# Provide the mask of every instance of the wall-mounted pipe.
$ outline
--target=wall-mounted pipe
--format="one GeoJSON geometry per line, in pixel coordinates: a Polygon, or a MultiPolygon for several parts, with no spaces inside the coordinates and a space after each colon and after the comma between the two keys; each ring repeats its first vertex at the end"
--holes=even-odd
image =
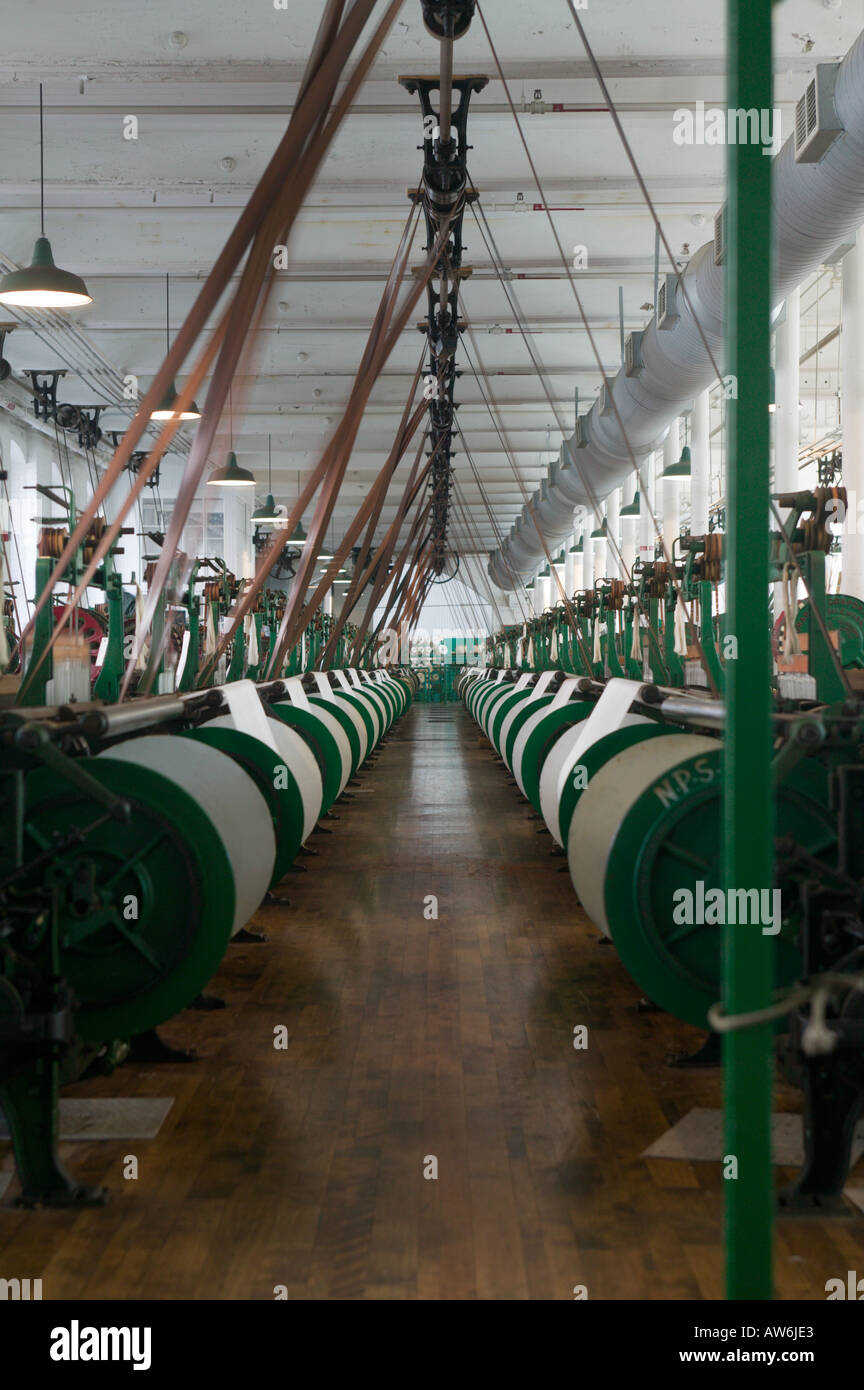
{"type": "MultiPolygon", "coordinates": [[[[723,372],[725,359],[724,267],[715,263],[713,240],[701,247],[691,259],[683,276],[689,304],[678,287],[674,307],[678,317],[671,327],[657,330],[656,315],[645,330],[641,345],[642,368],[630,377],[622,367],[610,387],[618,414],[608,406],[601,412],[599,400],[580,422],[580,433],[564,441],[558,460],[551,465],[545,488],[537,490],[530,504],[549,549],[573,530],[572,508],[589,504],[590,496],[583,477],[600,499],[627,480],[633,468],[626,439],[638,464],[661,443],[670,422],[715,380],[711,359],[696,325],[697,317],[715,360],[723,372]]],[[[774,272],[773,303],[778,304],[838,246],[853,239],[864,218],[864,32],[837,68],[834,102],[843,131],[817,163],[796,163],[793,136],[788,139],[773,161],[774,272]]],[[[526,507],[500,549],[492,552],[488,572],[497,586],[508,591],[539,565],[545,552],[526,507]]]]}

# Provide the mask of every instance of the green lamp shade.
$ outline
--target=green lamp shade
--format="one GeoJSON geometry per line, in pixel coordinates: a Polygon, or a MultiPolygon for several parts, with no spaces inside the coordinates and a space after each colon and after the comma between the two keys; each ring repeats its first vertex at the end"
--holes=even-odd
{"type": "Polygon", "coordinates": [[[564,568],[566,561],[565,551],[563,549],[553,562],[553,565],[557,568],[564,568]]]}
{"type": "Polygon", "coordinates": [[[303,522],[298,522],[292,534],[287,540],[286,544],[297,547],[305,545],[307,538],[307,534],[301,523],[303,522]]]}
{"type": "Polygon", "coordinates": [[[83,280],[72,273],[58,268],[54,263],[50,242],[44,236],[40,236],[35,243],[32,262],[28,267],[5,274],[0,281],[0,303],[31,308],[65,308],[79,306],[91,303],[92,299],[83,280]]]}
{"type": "Polygon", "coordinates": [[[525,586],[526,591],[533,591],[535,587],[535,579],[531,578],[533,579],[525,586]]]}
{"type": "Polygon", "coordinates": [[[551,577],[551,569],[548,563],[540,572],[538,577],[542,579],[549,578],[551,577]]]}
{"type": "Polygon", "coordinates": [[[591,532],[590,539],[607,539],[607,519],[604,517],[600,526],[591,532]]]}
{"type": "Polygon", "coordinates": [[[268,494],[265,504],[255,509],[252,514],[252,519],[255,521],[265,523],[269,522],[274,523],[280,519],[281,514],[276,505],[272,494],[268,494]]]}
{"type": "Polygon", "coordinates": [[[665,479],[672,478],[689,478],[691,475],[691,454],[689,446],[683,446],[680,458],[678,462],[667,467],[663,472],[661,476],[665,479]]]}
{"type": "Polygon", "coordinates": [[[228,455],[226,463],[213,471],[207,481],[209,485],[228,486],[254,486],[255,482],[254,476],[250,471],[240,467],[235,454],[232,450],[228,455]]]}
{"type": "Polygon", "coordinates": [[[178,411],[176,404],[178,394],[173,380],[156,410],[151,412],[151,420],[162,420],[177,419],[182,421],[201,418],[201,413],[196,403],[192,401],[183,411],[178,411]]]}
{"type": "Polygon", "coordinates": [[[634,495],[633,501],[629,505],[625,505],[620,511],[620,517],[624,518],[629,517],[639,517],[641,512],[641,503],[639,490],[637,490],[634,495]]]}
{"type": "Polygon", "coordinates": [[[572,555],[581,555],[584,551],[584,536],[580,536],[579,541],[570,547],[569,553],[572,555]]]}

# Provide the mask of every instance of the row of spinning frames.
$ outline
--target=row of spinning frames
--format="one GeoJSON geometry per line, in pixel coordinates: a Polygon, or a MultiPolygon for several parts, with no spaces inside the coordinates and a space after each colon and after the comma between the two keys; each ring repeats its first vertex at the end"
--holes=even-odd
{"type": "Polygon", "coordinates": [[[177,693],[115,705],[95,703],[6,711],[0,724],[0,1102],[10,1125],[23,1206],[70,1206],[102,1203],[105,1193],[79,1185],[64,1169],[57,1154],[57,1096],[59,1087],[87,1075],[108,1073],[127,1058],[177,1060],[154,1030],[198,999],[232,942],[257,939],[246,925],[261,903],[272,899],[309,839],[411,703],[416,682],[409,672],[360,671],[349,667],[259,683],[247,679],[189,694],[177,693]]]}
{"type": "Polygon", "coordinates": [[[669,561],[636,567],[630,582],[605,580],[520,628],[502,631],[491,641],[491,667],[462,672],[460,697],[567,863],[577,899],[590,922],[613,944],[642,1001],[704,1031],[704,1044],[681,1065],[720,1066],[722,1034],[765,1019],[727,1017],[724,1008],[724,928],[759,931],[771,944],[774,1000],[765,1018],[773,1024],[776,1055],[786,1079],[804,1090],[804,1164],[798,1179],[780,1198],[788,1209],[842,1209],[855,1125],[864,1101],[864,923],[860,908],[861,846],[864,842],[864,604],[848,595],[825,593],[825,562],[832,538],[826,521],[833,498],[822,490],[776,497],[792,517],[771,539],[771,573],[784,597],[776,619],[772,720],[776,858],[773,889],[727,889],[723,863],[725,684],[735,653],[724,614],[716,612],[725,572],[723,536],[682,537],[669,561]],[[676,604],[686,618],[682,644],[676,634],[676,604]],[[804,587],[799,600],[788,580],[791,572],[804,587]]]}

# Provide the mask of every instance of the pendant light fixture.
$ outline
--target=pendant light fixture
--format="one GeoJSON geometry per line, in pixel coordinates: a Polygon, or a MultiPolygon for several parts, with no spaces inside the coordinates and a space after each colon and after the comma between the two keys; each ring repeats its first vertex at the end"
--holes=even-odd
{"type": "MultiPolygon", "coordinates": [[[[286,544],[296,548],[305,545],[307,538],[307,534],[302,524],[302,519],[298,521],[291,536],[287,540],[286,544]]],[[[298,498],[300,493],[300,489],[299,472],[298,473],[298,498]]]]}
{"type": "Polygon", "coordinates": [[[240,467],[233,449],[233,409],[232,394],[229,387],[229,411],[230,449],[227,458],[226,463],[212,472],[207,481],[208,485],[227,486],[255,486],[255,477],[250,471],[240,467]]]}
{"type": "Polygon", "coordinates": [[[619,514],[621,518],[638,518],[641,514],[640,492],[637,488],[632,502],[622,507],[619,514]]]}
{"type": "MultiPolygon", "coordinates": [[[[173,379],[158,407],[151,414],[151,420],[160,420],[177,419],[181,421],[186,421],[201,418],[201,413],[196,403],[192,401],[183,411],[178,411],[176,406],[177,394],[175,383],[173,379]]],[[[166,272],[166,356],[170,349],[170,293],[169,274],[166,272]]]]}
{"type": "Polygon", "coordinates": [[[7,273],[0,280],[0,304],[27,308],[56,309],[78,307],[91,303],[92,299],[83,280],[78,276],[55,266],[51,245],[45,235],[44,214],[44,147],[43,124],[43,85],[39,83],[40,154],[40,235],[36,241],[30,266],[7,273]]]}
{"type": "Polygon", "coordinates": [[[661,477],[664,479],[683,479],[690,478],[691,474],[691,452],[689,446],[685,445],[682,449],[680,457],[678,461],[666,467],[662,472],[661,477]]]}
{"type": "Polygon", "coordinates": [[[282,517],[280,509],[276,506],[272,492],[272,437],[268,433],[268,492],[265,504],[255,509],[252,514],[252,520],[262,526],[276,526],[282,517]]]}

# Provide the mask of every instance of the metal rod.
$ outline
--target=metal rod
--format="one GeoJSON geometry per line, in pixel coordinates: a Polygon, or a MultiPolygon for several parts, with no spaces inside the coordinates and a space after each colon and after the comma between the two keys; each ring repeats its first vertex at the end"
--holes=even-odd
{"type": "Polygon", "coordinates": [[[39,88],[39,118],[40,140],[40,216],[41,234],[44,238],[45,232],[44,209],[44,137],[43,114],[43,85],[40,81],[39,88]]]}
{"type": "Polygon", "coordinates": [[[439,140],[442,145],[449,145],[451,137],[452,101],[453,45],[453,38],[443,38],[440,43],[440,81],[439,104],[439,140]]]}
{"type": "Polygon", "coordinates": [[[164,697],[88,711],[82,718],[80,726],[83,734],[88,737],[109,737],[134,732],[173,720],[185,718],[188,714],[184,701],[177,697],[164,697]]]}
{"type": "Polygon", "coordinates": [[[621,363],[623,365],[625,357],[625,338],[624,315],[623,290],[623,286],[619,284],[618,291],[619,334],[621,363]]]}
{"type": "Polygon", "coordinates": [[[677,722],[687,724],[702,725],[723,728],[726,722],[726,709],[723,703],[706,699],[692,699],[678,695],[664,699],[661,703],[663,715],[677,722]]]}
{"type": "MultiPolygon", "coordinates": [[[[772,662],[768,605],[770,464],[769,395],[771,287],[771,163],[761,143],[727,144],[728,240],[726,279],[729,372],[738,392],[728,403],[727,526],[727,634],[736,644],[735,659],[726,660],[727,735],[724,744],[724,860],[726,889],[771,889],[773,877],[773,829],[771,684],[772,662]]],[[[771,1127],[773,1029],[770,1023],[730,1032],[724,1038],[726,1292],[729,1299],[771,1299],[772,1289],[773,1193],[771,1127]]],[[[728,0],[727,108],[770,112],[773,108],[771,0],[728,0]]],[[[724,1009],[729,1015],[766,1009],[772,999],[774,940],[755,923],[724,927],[724,1009]]]]}
{"type": "Polygon", "coordinates": [[[655,315],[655,322],[658,309],[659,283],[660,236],[659,224],[655,228],[654,271],[653,288],[653,307],[655,315]]]}

